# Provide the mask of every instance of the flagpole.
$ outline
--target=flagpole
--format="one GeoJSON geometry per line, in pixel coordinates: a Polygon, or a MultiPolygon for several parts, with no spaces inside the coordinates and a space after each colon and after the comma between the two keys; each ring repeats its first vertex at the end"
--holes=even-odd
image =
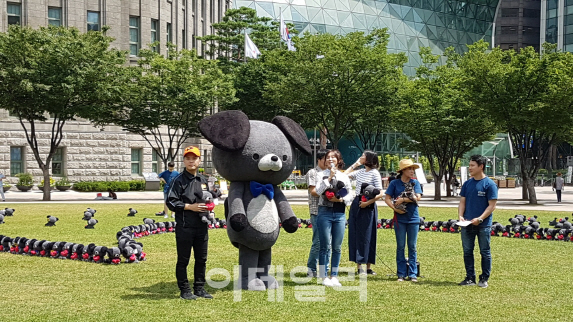
{"type": "Polygon", "coordinates": [[[282,16],[282,9],[283,8],[279,7],[279,49],[283,50],[282,49],[282,21],[283,23],[282,16]]]}
{"type": "Polygon", "coordinates": [[[247,42],[246,44],[247,40],[247,38],[246,27],[244,30],[245,41],[244,48],[244,63],[246,63],[246,58],[247,42]]]}

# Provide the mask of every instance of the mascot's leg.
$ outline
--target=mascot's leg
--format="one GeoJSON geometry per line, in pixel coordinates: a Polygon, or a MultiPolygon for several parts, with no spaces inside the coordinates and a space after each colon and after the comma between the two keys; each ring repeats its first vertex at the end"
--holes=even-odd
{"type": "Polygon", "coordinates": [[[263,281],[266,288],[269,289],[278,289],[278,283],[274,277],[269,275],[268,273],[271,263],[271,259],[272,255],[271,248],[265,250],[259,251],[258,267],[262,272],[256,275],[263,281]]]}
{"type": "Polygon", "coordinates": [[[259,252],[249,248],[239,243],[239,262],[241,274],[241,287],[245,290],[262,291],[266,290],[265,284],[257,276],[257,271],[259,259],[259,252]]]}

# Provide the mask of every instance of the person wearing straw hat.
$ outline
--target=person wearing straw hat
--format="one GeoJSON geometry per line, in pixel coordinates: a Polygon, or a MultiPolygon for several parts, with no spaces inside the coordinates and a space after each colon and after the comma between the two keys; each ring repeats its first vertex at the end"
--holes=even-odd
{"type": "Polygon", "coordinates": [[[420,220],[417,203],[421,198],[422,192],[420,184],[417,180],[413,179],[415,175],[415,169],[420,168],[409,159],[404,159],[399,162],[398,178],[390,183],[385,193],[386,194],[385,201],[388,206],[394,210],[394,226],[397,246],[396,255],[398,282],[403,282],[406,277],[409,277],[412,282],[417,282],[417,253],[416,246],[420,220]],[[408,246],[408,261],[406,261],[405,254],[406,241],[408,246]],[[406,192],[411,197],[404,197],[406,192]]]}

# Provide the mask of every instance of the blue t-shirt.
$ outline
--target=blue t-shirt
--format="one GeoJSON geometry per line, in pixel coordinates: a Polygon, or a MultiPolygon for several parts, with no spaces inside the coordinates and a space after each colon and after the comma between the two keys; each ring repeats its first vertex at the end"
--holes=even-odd
{"type": "Polygon", "coordinates": [[[166,170],[161,173],[160,173],[158,177],[164,179],[166,183],[164,186],[164,192],[168,192],[169,191],[170,183],[173,179],[179,175],[179,172],[174,170],[175,171],[170,172],[169,170],[166,170]]]}
{"type": "MultiPolygon", "coordinates": [[[[487,177],[483,179],[479,180],[471,178],[463,184],[460,194],[461,196],[466,198],[464,217],[467,221],[478,217],[483,214],[483,213],[489,205],[489,200],[498,200],[498,189],[496,184],[489,178],[487,177]]],[[[481,223],[478,227],[490,227],[492,224],[493,213],[481,223]]]]}
{"type": "MultiPolygon", "coordinates": [[[[406,204],[406,213],[402,214],[396,214],[397,219],[398,223],[408,224],[413,223],[419,224],[420,220],[418,210],[418,203],[411,202],[406,204]]],[[[385,193],[385,194],[390,196],[393,199],[397,198],[405,189],[405,186],[401,179],[396,179],[391,181],[385,193]]],[[[420,183],[416,179],[411,179],[410,183],[414,185],[414,194],[422,194],[420,183]]]]}

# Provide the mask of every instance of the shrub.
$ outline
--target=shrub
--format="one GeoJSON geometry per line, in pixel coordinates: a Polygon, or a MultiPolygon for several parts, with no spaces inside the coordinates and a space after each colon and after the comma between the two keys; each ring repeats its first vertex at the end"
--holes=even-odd
{"type": "Polygon", "coordinates": [[[140,190],[144,190],[145,185],[145,181],[141,180],[132,180],[130,181],[102,181],[84,182],[80,182],[74,183],[73,188],[74,190],[84,192],[105,192],[109,189],[118,192],[135,191],[140,190]]]}
{"type": "Polygon", "coordinates": [[[22,173],[16,174],[16,178],[17,176],[19,178],[18,185],[23,186],[29,186],[33,185],[33,178],[31,174],[26,172],[27,173],[22,173]]]}
{"type": "Polygon", "coordinates": [[[129,189],[133,191],[140,191],[145,190],[145,181],[141,180],[132,180],[130,181],[129,182],[130,187],[129,189]]]}
{"type": "Polygon", "coordinates": [[[65,177],[61,177],[56,183],[56,186],[71,186],[71,184],[67,178],[67,177],[63,176],[65,177]]]}
{"type": "MultiPolygon", "coordinates": [[[[50,182],[49,186],[52,187],[56,186],[55,185],[55,181],[54,179],[50,177],[50,182]]],[[[44,180],[42,179],[40,183],[39,187],[43,187],[44,185],[44,180]]]]}
{"type": "Polygon", "coordinates": [[[296,185],[297,189],[308,189],[308,187],[307,183],[301,183],[296,185]]]}

